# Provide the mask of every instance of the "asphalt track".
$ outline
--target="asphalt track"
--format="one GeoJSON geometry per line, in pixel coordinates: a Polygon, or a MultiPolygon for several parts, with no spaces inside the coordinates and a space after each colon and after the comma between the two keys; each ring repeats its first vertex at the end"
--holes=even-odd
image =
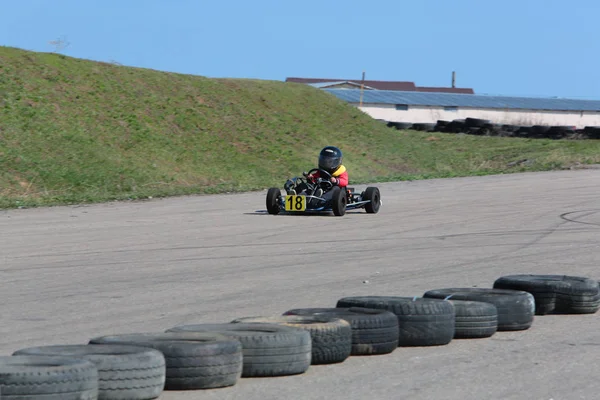
{"type": "MultiPolygon", "coordinates": [[[[378,215],[353,210],[344,216],[270,216],[264,212],[265,192],[211,196],[196,196],[125,203],[2,211],[0,215],[0,299],[2,313],[0,354],[9,355],[17,349],[37,345],[85,343],[92,337],[109,334],[161,331],[183,323],[226,322],[242,316],[275,315],[296,307],[334,307],[340,297],[355,295],[421,296],[425,290],[447,287],[490,287],[498,276],[516,273],[572,274],[600,279],[600,170],[583,170],[381,184],[383,207],[378,215]]],[[[440,347],[400,348],[388,355],[350,358],[341,364],[312,367],[303,375],[273,378],[242,378],[236,386],[209,391],[165,392],[160,399],[462,399],[598,399],[600,390],[596,360],[600,359],[600,316],[594,315],[536,316],[532,328],[519,332],[499,332],[489,339],[457,340],[440,347]]]]}

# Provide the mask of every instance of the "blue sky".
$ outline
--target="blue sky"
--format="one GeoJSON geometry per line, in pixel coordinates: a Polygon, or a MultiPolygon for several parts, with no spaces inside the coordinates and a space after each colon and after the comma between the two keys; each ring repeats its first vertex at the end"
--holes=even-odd
{"type": "Polygon", "coordinates": [[[296,1],[274,0],[4,0],[0,12],[0,45],[46,52],[55,50],[48,42],[63,37],[70,45],[61,52],[69,56],[104,61],[114,61],[126,65],[207,76],[283,80],[287,77],[359,78],[365,70],[367,79],[412,81],[421,86],[449,86],[453,69],[457,75],[457,87],[473,87],[476,93],[528,96],[551,96],[600,99],[600,0],[412,0],[373,0],[369,1],[313,0],[296,1]]]}

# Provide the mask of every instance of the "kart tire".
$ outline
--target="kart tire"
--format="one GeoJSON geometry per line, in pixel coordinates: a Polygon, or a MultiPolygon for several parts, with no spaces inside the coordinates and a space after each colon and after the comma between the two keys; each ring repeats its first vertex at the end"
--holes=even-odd
{"type": "Polygon", "coordinates": [[[446,345],[453,339],[455,331],[455,312],[453,304],[446,300],[410,297],[388,296],[356,296],[339,299],[336,307],[359,307],[389,310],[396,315],[399,323],[399,335],[398,346],[402,347],[413,346],[429,346],[446,345]]]}
{"type": "Polygon", "coordinates": [[[28,355],[33,356],[57,356],[84,359],[92,362],[97,366],[99,380],[98,395],[98,400],[145,400],[158,398],[163,390],[166,376],[165,359],[163,353],[157,350],[135,346],[117,345],[75,344],[77,345],[55,345],[25,348],[15,351],[12,356],[28,355]]]}
{"type": "Polygon", "coordinates": [[[367,213],[378,213],[381,203],[381,198],[379,189],[376,187],[367,187],[363,195],[362,200],[369,200],[370,202],[365,205],[365,209],[367,213]]]}
{"type": "Polygon", "coordinates": [[[584,277],[561,275],[544,275],[522,274],[504,276],[497,279],[494,283],[494,288],[503,289],[521,290],[531,293],[535,298],[536,315],[554,314],[594,314],[600,307],[600,289],[597,281],[584,277]]]}
{"type": "Polygon", "coordinates": [[[218,324],[203,324],[175,326],[166,332],[185,332],[194,334],[210,332],[218,333],[236,339],[241,343],[243,350],[243,366],[242,377],[270,377],[301,374],[307,371],[311,363],[312,345],[310,334],[306,331],[276,324],[226,323],[218,324]]]}
{"type": "Polygon", "coordinates": [[[486,338],[491,336],[496,333],[498,322],[496,306],[490,303],[461,300],[448,300],[454,305],[456,314],[454,339],[463,339],[486,338]]]}
{"type": "Polygon", "coordinates": [[[20,355],[18,356],[0,356],[0,386],[2,399],[14,400],[27,399],[60,400],[96,400],[98,396],[98,369],[91,361],[69,357],[47,356],[34,356],[20,355]]]}
{"type": "Polygon", "coordinates": [[[354,307],[350,308],[316,308],[294,309],[286,311],[283,315],[314,316],[324,316],[344,319],[350,324],[352,332],[351,345],[351,356],[357,356],[376,355],[392,353],[398,346],[399,329],[397,317],[393,313],[384,310],[354,307]]]}
{"type": "Polygon", "coordinates": [[[517,331],[529,329],[533,322],[535,310],[535,301],[533,296],[529,293],[524,291],[484,288],[445,288],[443,289],[431,290],[424,293],[423,297],[428,298],[476,301],[491,303],[496,306],[498,315],[498,320],[497,331],[517,331]]]}
{"type": "Polygon", "coordinates": [[[122,344],[152,348],[162,352],[166,361],[166,369],[165,390],[191,390],[227,387],[235,385],[241,376],[243,364],[243,358],[242,347],[239,341],[226,336],[213,333],[193,334],[181,332],[177,333],[140,333],[113,335],[92,338],[89,344],[122,344]]]}
{"type": "Polygon", "coordinates": [[[276,188],[269,188],[267,193],[266,200],[266,207],[269,214],[275,215],[280,212],[280,206],[278,200],[281,195],[280,189],[276,188]]]}
{"type": "Polygon", "coordinates": [[[340,363],[347,359],[351,354],[352,346],[352,329],[349,323],[345,320],[331,316],[321,315],[304,316],[288,315],[289,316],[269,317],[246,317],[233,320],[232,323],[264,323],[277,324],[305,330],[310,333],[312,342],[312,352],[311,365],[340,363]]]}
{"type": "Polygon", "coordinates": [[[331,198],[332,204],[332,209],[335,216],[341,216],[345,215],[346,211],[347,201],[347,197],[346,192],[342,190],[339,186],[335,186],[332,190],[332,194],[331,198]]]}

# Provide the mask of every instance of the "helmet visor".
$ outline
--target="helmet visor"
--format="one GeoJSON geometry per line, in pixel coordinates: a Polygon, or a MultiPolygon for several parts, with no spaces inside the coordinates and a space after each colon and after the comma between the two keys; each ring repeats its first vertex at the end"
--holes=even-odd
{"type": "Polygon", "coordinates": [[[319,159],[319,168],[329,171],[331,171],[338,167],[340,165],[341,159],[340,157],[334,157],[320,156],[319,159]]]}

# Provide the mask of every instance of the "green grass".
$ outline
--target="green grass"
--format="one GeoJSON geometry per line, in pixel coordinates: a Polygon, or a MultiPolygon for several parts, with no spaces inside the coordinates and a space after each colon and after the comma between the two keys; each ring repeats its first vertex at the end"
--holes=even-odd
{"type": "Polygon", "coordinates": [[[600,141],[561,141],[514,139],[396,131],[386,127],[354,107],[320,90],[302,84],[240,79],[215,79],[120,66],[50,54],[0,47],[0,208],[89,202],[197,193],[213,193],[255,190],[282,185],[285,180],[315,166],[318,152],[325,145],[338,145],[344,153],[352,184],[369,182],[557,169],[579,162],[600,163],[600,141]],[[528,158],[531,163],[510,167],[508,163],[528,158]]]}

